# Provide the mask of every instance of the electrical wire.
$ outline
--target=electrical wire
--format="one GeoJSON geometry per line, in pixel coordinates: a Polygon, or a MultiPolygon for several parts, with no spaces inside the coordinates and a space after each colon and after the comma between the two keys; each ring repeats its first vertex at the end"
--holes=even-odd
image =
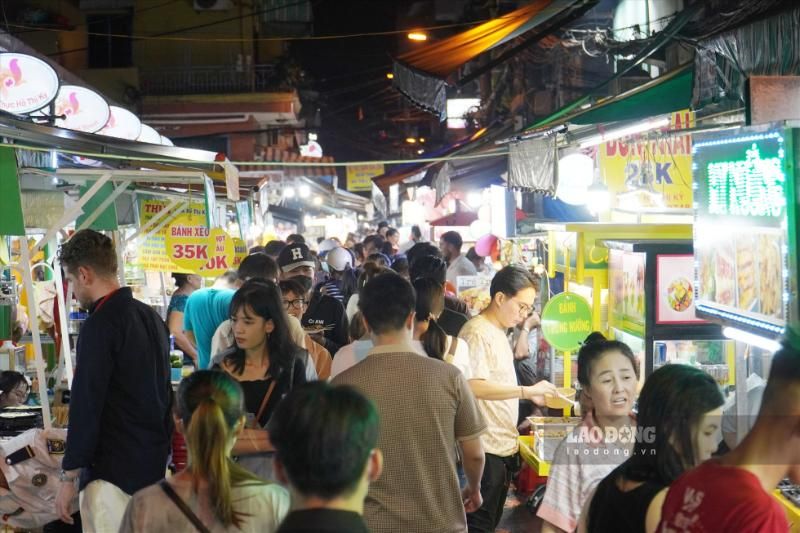
{"type": "MultiPolygon", "coordinates": [[[[350,34],[298,37],[266,37],[262,38],[220,37],[171,37],[166,34],[177,33],[241,19],[261,14],[265,11],[260,11],[236,17],[222,20],[198,26],[173,30],[164,34],[150,35],[138,35],[118,34],[102,32],[86,32],[87,35],[130,39],[140,41],[156,40],[171,41],[202,42],[260,42],[283,41],[310,41],[331,40],[404,34],[411,30],[395,30],[380,32],[367,32],[350,34]]],[[[430,31],[458,27],[477,25],[488,21],[476,21],[474,22],[449,24],[419,28],[415,28],[415,31],[430,31]]],[[[35,31],[49,31],[60,32],[66,30],[57,28],[38,27],[19,24],[8,24],[8,26],[21,29],[35,31]]],[[[293,5],[305,3],[305,1],[294,4],[288,4],[280,6],[281,8],[293,5]]]]}

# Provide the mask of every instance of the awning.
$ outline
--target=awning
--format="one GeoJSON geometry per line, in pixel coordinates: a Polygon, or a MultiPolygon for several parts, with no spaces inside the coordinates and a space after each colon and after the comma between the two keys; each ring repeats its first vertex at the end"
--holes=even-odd
{"type": "Polygon", "coordinates": [[[693,63],[688,63],[675,70],[620,95],[603,99],[589,109],[564,117],[562,121],[580,125],[597,124],[620,121],[639,120],[650,117],[670,113],[691,107],[694,73],[693,63]]]}
{"type": "Polygon", "coordinates": [[[238,166],[241,176],[247,178],[255,178],[262,179],[269,176],[276,177],[278,172],[284,178],[306,177],[311,178],[336,176],[336,168],[332,166],[320,165],[320,163],[334,163],[334,158],[330,156],[316,157],[302,156],[298,153],[274,147],[263,147],[254,154],[254,161],[272,162],[307,163],[307,165],[297,165],[285,166],[277,165],[271,166],[242,164],[238,166]]]}
{"type": "Polygon", "coordinates": [[[417,105],[439,116],[442,121],[445,117],[446,99],[445,86],[447,79],[462,65],[483,53],[511,40],[557,16],[582,0],[535,0],[530,4],[459,34],[405,54],[397,58],[394,63],[394,86],[417,105]]]}

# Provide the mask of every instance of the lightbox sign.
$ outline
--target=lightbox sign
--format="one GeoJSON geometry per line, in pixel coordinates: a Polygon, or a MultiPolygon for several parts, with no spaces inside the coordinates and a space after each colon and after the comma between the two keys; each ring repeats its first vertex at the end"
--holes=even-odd
{"type": "Polygon", "coordinates": [[[776,336],[782,333],[787,320],[790,289],[788,254],[788,199],[792,197],[793,175],[790,170],[790,130],[762,129],[747,128],[737,135],[704,137],[693,145],[693,168],[695,208],[695,287],[697,315],[714,318],[776,336]]]}
{"type": "Polygon", "coordinates": [[[141,131],[139,135],[136,140],[139,142],[155,144],[161,144],[161,136],[156,130],[149,126],[145,124],[141,124],[141,131]]]}
{"type": "Polygon", "coordinates": [[[126,109],[116,106],[110,106],[110,116],[107,123],[104,128],[97,133],[118,138],[130,140],[135,140],[139,137],[142,128],[142,124],[138,117],[126,109]]]}
{"type": "Polygon", "coordinates": [[[38,110],[46,106],[56,97],[59,87],[58,75],[52,67],[45,62],[35,57],[24,54],[10,53],[1,53],[0,58],[0,110],[16,114],[24,114],[38,110]]]}
{"type": "Polygon", "coordinates": [[[110,111],[108,104],[100,94],[84,87],[73,85],[62,85],[55,99],[55,110],[54,115],[61,118],[56,118],[55,125],[62,128],[91,133],[99,131],[109,121],[110,111]]]}

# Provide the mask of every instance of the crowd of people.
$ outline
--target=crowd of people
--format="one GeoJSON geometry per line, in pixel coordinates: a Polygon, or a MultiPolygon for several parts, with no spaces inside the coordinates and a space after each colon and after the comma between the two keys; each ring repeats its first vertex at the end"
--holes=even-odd
{"type": "MultiPolygon", "coordinates": [[[[473,275],[482,267],[474,249],[462,254],[463,240],[455,231],[443,234],[437,246],[425,241],[416,227],[405,243],[397,230],[383,224],[360,242],[330,239],[311,245],[299,234],[252,249],[237,269],[204,289],[194,276],[178,275],[166,322],[116,281],[117,257],[110,239],[90,230],[79,230],[60,250],[60,261],[81,305],[90,312],[79,337],[67,435],[54,511],[66,524],[81,519],[85,531],[434,532],[489,532],[498,528],[512,481],[520,469],[519,437],[527,411],[542,409],[559,391],[543,376],[521,375],[518,363],[531,356],[518,340],[537,324],[537,277],[521,266],[508,265],[493,274],[488,307],[473,318],[452,289],[458,276],[473,275]],[[170,336],[197,368],[172,394],[169,366],[170,336]],[[188,453],[187,467],[164,478],[175,431],[184,436],[188,453]]],[[[784,476],[800,482],[800,354],[788,343],[774,357],[758,420],[742,444],[716,458],[724,397],[713,378],[693,367],[669,364],[655,371],[637,391],[639,367],[629,346],[596,333],[588,338],[577,355],[582,420],[557,447],[539,513],[546,531],[787,531],[786,515],[769,493],[784,476]]]]}

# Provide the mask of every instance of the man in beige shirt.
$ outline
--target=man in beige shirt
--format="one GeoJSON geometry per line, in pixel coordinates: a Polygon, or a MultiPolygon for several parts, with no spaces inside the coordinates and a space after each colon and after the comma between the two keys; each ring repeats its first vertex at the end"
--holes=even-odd
{"type": "Polygon", "coordinates": [[[365,506],[365,520],[372,533],[460,533],[466,530],[465,510],[470,513],[481,506],[480,483],[484,458],[480,437],[487,427],[462,372],[454,366],[418,353],[410,346],[414,321],[415,297],[410,283],[395,273],[378,275],[362,289],[359,305],[374,345],[364,360],[335,377],[332,383],[352,385],[377,405],[381,422],[377,446],[384,454],[384,473],[370,487],[365,506]],[[459,491],[456,450],[459,446],[467,483],[463,491],[459,491]]]}
{"type": "Polygon", "coordinates": [[[497,273],[493,279],[490,288],[491,303],[484,312],[466,323],[459,335],[469,346],[471,373],[469,383],[488,425],[488,431],[483,434],[482,442],[486,455],[481,491],[484,503],[480,509],[468,516],[469,532],[493,532],[500,521],[512,475],[518,468],[518,420],[519,400],[527,399],[544,406],[546,395],[555,395],[555,387],[545,380],[531,386],[519,386],[514,367],[514,357],[506,333],[507,329],[516,326],[530,314],[535,297],[534,281],[526,269],[510,266],[497,273]]]}

